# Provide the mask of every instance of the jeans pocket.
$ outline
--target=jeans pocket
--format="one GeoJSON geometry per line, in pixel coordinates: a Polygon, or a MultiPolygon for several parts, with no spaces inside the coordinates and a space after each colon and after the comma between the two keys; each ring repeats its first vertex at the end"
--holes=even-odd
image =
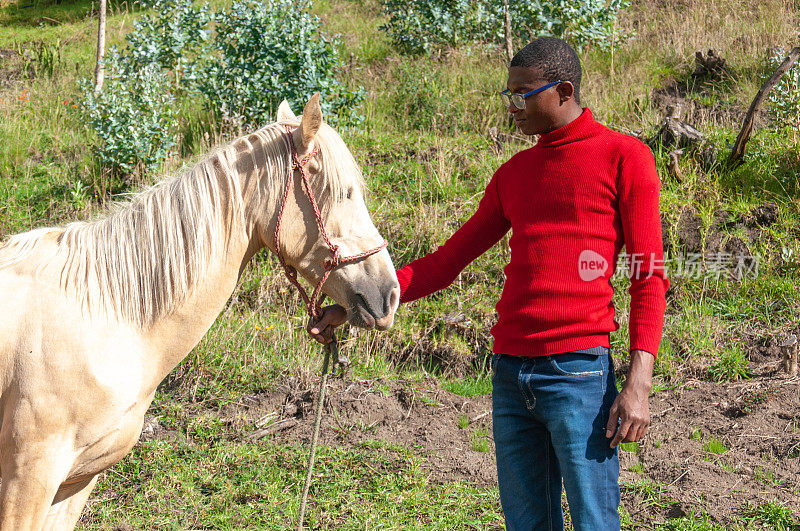
{"type": "Polygon", "coordinates": [[[569,352],[550,356],[550,363],[552,367],[557,373],[565,376],[578,377],[586,377],[603,376],[605,368],[603,362],[602,356],[594,353],[580,352],[569,352]]]}

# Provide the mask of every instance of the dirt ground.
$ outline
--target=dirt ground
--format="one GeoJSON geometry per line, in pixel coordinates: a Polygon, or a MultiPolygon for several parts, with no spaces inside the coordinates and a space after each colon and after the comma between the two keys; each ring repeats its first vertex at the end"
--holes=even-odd
{"type": "MultiPolygon", "coordinates": [[[[651,430],[638,448],[620,452],[623,503],[634,521],[647,525],[690,514],[692,510],[703,510],[720,523],[768,501],[780,502],[796,511],[800,508],[800,490],[796,481],[800,474],[800,378],[788,379],[781,375],[777,350],[753,366],[754,377],[743,381],[722,383],[696,380],[684,381],[679,387],[651,396],[651,430]],[[715,440],[723,444],[711,452],[715,440]]],[[[354,381],[345,377],[330,379],[320,442],[327,445],[352,445],[375,440],[404,445],[421,456],[432,482],[466,481],[483,487],[497,484],[491,433],[491,396],[461,397],[441,388],[434,378],[420,382],[377,380],[354,381]],[[476,450],[476,435],[487,440],[482,451],[476,450]]],[[[311,439],[316,391],[314,383],[305,384],[298,378],[289,378],[273,390],[244,397],[239,403],[218,410],[229,436],[254,439],[270,434],[274,441],[307,444],[311,439]]],[[[170,436],[149,416],[142,436],[143,440],[170,436]]]]}

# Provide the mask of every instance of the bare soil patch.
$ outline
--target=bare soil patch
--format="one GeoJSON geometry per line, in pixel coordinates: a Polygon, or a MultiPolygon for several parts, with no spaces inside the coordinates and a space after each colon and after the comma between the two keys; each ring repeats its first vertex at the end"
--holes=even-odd
{"type": "Polygon", "coordinates": [[[800,379],[787,380],[778,376],[764,376],[736,383],[688,382],[679,389],[658,394],[651,398],[652,426],[638,453],[621,452],[621,481],[635,484],[642,481],[657,482],[664,488],[661,500],[648,500],[634,489],[627,489],[622,499],[636,521],[653,522],[687,515],[692,510],[702,509],[720,523],[767,502],[780,502],[796,511],[800,508],[800,494],[796,481],[800,471],[800,379]],[[715,446],[712,440],[720,441],[724,446],[715,446]],[[636,471],[640,465],[644,472],[636,471]]]}
{"type": "MultiPolygon", "coordinates": [[[[331,379],[326,394],[323,425],[320,435],[320,443],[328,445],[353,445],[376,440],[411,447],[423,457],[432,481],[445,482],[461,480],[481,485],[496,484],[493,444],[491,440],[491,396],[461,397],[441,388],[436,380],[432,378],[421,383],[383,380],[353,381],[345,379],[331,379]],[[487,432],[488,451],[473,450],[473,441],[483,431],[487,432]],[[459,418],[463,424],[469,420],[468,427],[459,428],[459,418]]],[[[276,441],[310,444],[314,418],[313,404],[318,389],[309,389],[298,379],[290,379],[272,391],[247,397],[244,401],[252,413],[275,414],[273,422],[290,419],[299,421],[285,424],[286,429],[278,429],[272,436],[276,441]]]]}
{"type": "MultiPolygon", "coordinates": [[[[635,451],[620,451],[623,504],[634,520],[644,526],[689,514],[693,509],[707,512],[713,520],[724,523],[765,502],[779,502],[796,511],[800,508],[800,490],[795,479],[800,475],[800,378],[786,379],[779,373],[779,351],[768,348],[751,366],[754,376],[745,381],[720,383],[690,379],[674,389],[658,393],[651,397],[652,428],[635,451]],[[654,485],[659,495],[654,497],[636,486],[654,485]]],[[[419,381],[377,380],[353,380],[346,378],[331,378],[326,399],[320,444],[353,446],[376,441],[409,447],[420,456],[432,482],[465,481],[485,487],[497,484],[491,426],[491,396],[462,397],[443,389],[435,378],[419,381]],[[484,433],[489,452],[474,449],[475,436],[484,433]]],[[[199,405],[196,414],[219,415],[225,428],[225,437],[244,440],[271,437],[274,442],[310,444],[317,384],[291,375],[275,389],[244,396],[239,402],[210,410],[199,405]]],[[[173,438],[178,434],[160,428],[157,418],[147,416],[142,439],[173,438]]]]}

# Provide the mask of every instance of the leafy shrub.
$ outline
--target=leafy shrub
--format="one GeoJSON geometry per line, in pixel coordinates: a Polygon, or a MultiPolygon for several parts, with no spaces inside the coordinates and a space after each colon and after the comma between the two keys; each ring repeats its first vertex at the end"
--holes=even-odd
{"type": "Polygon", "coordinates": [[[338,43],[323,36],[319,30],[319,19],[305,12],[303,4],[297,4],[291,0],[235,0],[229,11],[223,11],[215,15],[216,29],[214,45],[218,52],[205,63],[199,87],[213,110],[223,117],[238,119],[241,123],[256,124],[271,121],[281,100],[287,99],[294,109],[300,109],[315,91],[323,93],[322,106],[328,120],[334,123],[347,121],[349,111],[363,99],[363,90],[350,91],[335,78],[338,59],[336,48],[338,43]]]}
{"type": "Polygon", "coordinates": [[[106,57],[106,83],[103,90],[95,96],[91,80],[83,80],[80,85],[83,93],[82,108],[90,127],[96,132],[100,142],[96,152],[100,162],[118,174],[128,175],[138,172],[146,172],[164,160],[169,150],[175,143],[177,106],[175,97],[170,88],[170,82],[159,65],[155,62],[138,68],[115,49],[111,49],[106,57]]]}
{"type": "Polygon", "coordinates": [[[197,60],[203,57],[207,50],[210,32],[209,24],[214,16],[207,5],[196,6],[191,0],[147,0],[141,5],[154,10],[153,15],[146,14],[133,21],[133,29],[126,37],[128,44],[126,52],[137,69],[153,63],[164,69],[172,70],[178,83],[182,77],[190,83],[196,80],[199,73],[197,69],[197,60]]]}
{"type": "Polygon", "coordinates": [[[388,32],[394,45],[403,53],[412,54],[429,53],[434,47],[443,46],[454,47],[464,42],[481,41],[494,41],[497,23],[495,15],[487,9],[487,2],[480,0],[384,0],[384,9],[389,15],[389,22],[381,28],[388,32]]]}
{"type": "Polygon", "coordinates": [[[349,113],[364,97],[363,89],[350,91],[335,78],[338,61],[335,42],[325,38],[319,31],[319,21],[304,10],[306,6],[289,0],[236,0],[229,11],[212,12],[207,5],[195,5],[192,0],[147,0],[142,4],[153,9],[153,14],[146,14],[137,19],[122,51],[111,50],[106,58],[107,84],[97,96],[90,80],[82,80],[83,108],[88,124],[97,134],[99,141],[97,152],[99,161],[119,175],[146,172],[164,160],[178,137],[177,111],[190,98],[204,97],[205,104],[223,118],[239,124],[259,124],[272,120],[279,102],[285,98],[298,110],[315,91],[323,94],[322,106],[328,120],[336,124],[353,119],[349,113]]]}
{"type": "MultiPolygon", "coordinates": [[[[539,36],[550,35],[569,40],[578,47],[593,45],[604,49],[611,46],[612,37],[618,40],[628,37],[616,31],[615,23],[619,12],[630,5],[630,0],[540,0],[531,2],[516,0],[509,0],[512,30],[515,37],[526,43],[539,36]]],[[[502,18],[502,1],[490,0],[498,16],[502,18]]]]}
{"type": "MultiPolygon", "coordinates": [[[[768,97],[766,109],[770,116],[780,128],[791,129],[800,133],[800,66],[796,62],[792,67],[773,88],[768,97]]],[[[770,59],[769,76],[782,63],[787,53],[779,49],[770,59]]]]}
{"type": "MultiPolygon", "coordinates": [[[[433,49],[444,46],[452,47],[468,42],[501,43],[504,37],[504,4],[502,0],[384,0],[384,9],[390,20],[381,28],[389,33],[393,43],[402,53],[411,54],[430,53],[433,49]]],[[[567,39],[580,48],[589,44],[604,48],[608,48],[614,35],[618,41],[627,37],[616,30],[615,23],[619,11],[629,5],[629,0],[536,0],[530,1],[508,0],[513,38],[519,42],[526,43],[539,36],[550,35],[567,39]]]]}

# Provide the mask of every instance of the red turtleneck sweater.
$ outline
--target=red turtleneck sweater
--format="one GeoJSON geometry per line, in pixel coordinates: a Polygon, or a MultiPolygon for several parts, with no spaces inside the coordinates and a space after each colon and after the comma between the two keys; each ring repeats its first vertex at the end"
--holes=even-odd
{"type": "Polygon", "coordinates": [[[495,244],[511,228],[511,260],[504,270],[506,281],[497,308],[499,320],[492,329],[495,353],[526,356],[541,356],[610,344],[608,334],[616,329],[611,281],[623,243],[630,258],[631,272],[630,348],[657,354],[662,332],[666,288],[670,285],[664,274],[659,202],[660,183],[650,149],[636,138],[612,131],[594,120],[591,111],[587,108],[571,123],[541,136],[536,146],[518,153],[500,167],[489,182],[476,213],[437,250],[418,259],[397,272],[404,303],[446,288],[469,263],[495,244]]]}

